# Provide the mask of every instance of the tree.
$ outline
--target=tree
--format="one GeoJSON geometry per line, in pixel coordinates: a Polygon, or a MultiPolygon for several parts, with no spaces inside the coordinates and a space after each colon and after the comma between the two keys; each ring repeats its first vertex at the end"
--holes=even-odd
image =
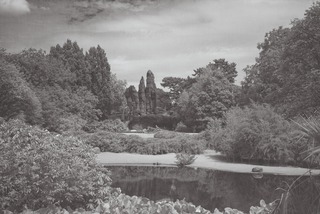
{"type": "Polygon", "coordinates": [[[319,44],[320,40],[320,1],[313,4],[311,8],[307,10],[304,19],[292,21],[292,28],[284,28],[280,27],[266,34],[265,41],[259,44],[260,53],[254,65],[246,69],[247,76],[245,80],[242,84],[243,88],[243,92],[246,96],[248,101],[250,99],[263,103],[268,103],[275,107],[277,111],[289,117],[293,117],[300,114],[311,114],[320,109],[320,89],[319,85],[320,77],[320,48],[319,44]]]}
{"type": "Polygon", "coordinates": [[[236,88],[229,80],[225,73],[220,69],[212,66],[208,66],[204,68],[201,68],[201,71],[196,78],[196,82],[187,90],[182,93],[178,100],[177,108],[180,115],[183,121],[187,126],[191,127],[203,129],[205,125],[209,118],[221,118],[225,112],[235,104],[235,94],[236,88]]]}
{"type": "Polygon", "coordinates": [[[89,91],[84,87],[80,87],[75,90],[71,91],[65,90],[59,86],[56,85],[51,87],[47,87],[44,89],[39,89],[36,91],[41,101],[42,105],[44,120],[44,126],[51,131],[57,131],[59,132],[61,120],[65,118],[77,118],[72,116],[77,116],[88,122],[96,121],[101,114],[100,110],[96,108],[98,101],[97,97],[95,96],[89,91]]]}
{"type": "Polygon", "coordinates": [[[85,86],[93,95],[97,97],[99,101],[97,105],[102,114],[100,119],[105,119],[114,113],[122,112],[126,105],[124,97],[124,93],[126,82],[117,80],[116,75],[111,73],[110,66],[104,50],[100,46],[92,47],[84,54],[83,49],[78,46],[77,42],[72,42],[71,40],[67,40],[62,47],[59,44],[54,47],[51,47],[50,56],[60,60],[65,66],[74,76],[75,81],[74,86],[75,88],[85,86]]]}
{"type": "Polygon", "coordinates": [[[11,55],[7,58],[13,63],[14,63],[19,70],[19,72],[23,74],[24,79],[30,84],[35,87],[39,88],[40,87],[52,86],[55,84],[57,84],[64,88],[70,87],[73,84],[75,77],[70,71],[70,70],[65,67],[60,61],[47,55],[43,50],[30,49],[24,50],[20,53],[11,55]]]}
{"type": "Polygon", "coordinates": [[[195,81],[195,79],[188,76],[187,78],[173,77],[166,77],[162,79],[162,81],[161,86],[169,89],[170,91],[169,90],[170,99],[171,99],[173,103],[175,103],[183,91],[184,90],[190,88],[191,86],[195,81]]]}
{"type": "Polygon", "coordinates": [[[64,65],[63,57],[57,58],[52,55],[48,55],[42,50],[29,49],[18,54],[14,54],[7,57],[10,61],[15,63],[23,77],[28,83],[40,101],[42,107],[43,125],[48,129],[54,131],[58,131],[62,119],[67,118],[74,118],[79,117],[78,121],[82,120],[90,122],[98,119],[102,112],[96,107],[98,103],[97,97],[90,92],[85,85],[78,85],[75,73],[71,71],[68,64],[64,65]]]}
{"type": "Polygon", "coordinates": [[[127,107],[127,105],[126,100],[124,95],[127,83],[126,82],[126,81],[121,80],[117,80],[116,76],[117,75],[113,74],[111,76],[111,90],[113,94],[112,107],[111,113],[124,113],[124,112],[127,107]]]}
{"type": "Polygon", "coordinates": [[[172,106],[171,100],[170,98],[170,94],[159,88],[156,89],[157,99],[157,111],[158,113],[162,112],[166,112],[170,110],[172,106]]]}
{"type": "MultiPolygon", "coordinates": [[[[235,82],[235,78],[237,75],[236,67],[236,63],[230,63],[224,59],[215,59],[212,64],[211,61],[206,67],[212,70],[220,70],[228,80],[230,83],[234,83],[235,82]]],[[[201,74],[206,72],[204,68],[200,68],[193,71],[196,72],[192,75],[195,76],[200,76],[201,74]]]]}
{"type": "Polygon", "coordinates": [[[102,119],[107,118],[112,112],[114,99],[115,100],[114,96],[115,96],[112,90],[112,79],[110,70],[110,66],[107,59],[105,51],[99,46],[96,48],[92,46],[86,54],[86,59],[89,64],[89,69],[91,76],[91,90],[93,94],[97,96],[99,100],[98,107],[102,113],[102,119]]]}
{"type": "Polygon", "coordinates": [[[61,47],[58,43],[55,47],[51,47],[49,55],[63,62],[63,63],[75,76],[76,80],[76,84],[79,86],[84,86],[88,87],[89,90],[91,86],[91,74],[90,74],[88,62],[86,61],[83,49],[78,46],[77,42],[72,42],[72,41],[68,39],[67,42],[61,47]]]}
{"type": "Polygon", "coordinates": [[[291,29],[291,33],[284,51],[282,71],[283,71],[282,77],[288,77],[289,79],[284,86],[282,91],[286,98],[286,102],[287,104],[284,109],[289,109],[284,111],[287,115],[292,116],[299,114],[311,114],[320,109],[320,86],[319,88],[320,77],[320,2],[315,3],[306,11],[304,19],[300,20],[295,20],[291,29]]]}
{"type": "Polygon", "coordinates": [[[8,119],[16,117],[23,119],[27,122],[32,124],[41,123],[41,110],[42,112],[41,104],[38,98],[34,92],[29,86],[22,76],[18,71],[15,66],[7,62],[2,58],[0,58],[0,76],[1,74],[0,83],[0,117],[8,119]]]}

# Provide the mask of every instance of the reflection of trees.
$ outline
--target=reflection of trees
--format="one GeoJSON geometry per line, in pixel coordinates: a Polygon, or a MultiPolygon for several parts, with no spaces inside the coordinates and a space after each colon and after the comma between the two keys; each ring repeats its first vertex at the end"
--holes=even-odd
{"type": "MultiPolygon", "coordinates": [[[[222,209],[226,207],[232,207],[247,212],[251,206],[255,206],[259,204],[260,199],[264,199],[266,202],[270,202],[280,197],[281,191],[274,191],[279,187],[286,189],[286,183],[290,184],[295,178],[293,177],[265,175],[262,179],[255,179],[249,174],[233,173],[209,170],[202,169],[180,168],[150,167],[112,167],[111,170],[113,173],[113,185],[122,189],[124,193],[131,195],[136,195],[148,197],[152,200],[159,200],[165,198],[170,198],[174,200],[186,198],[184,199],[197,205],[200,205],[207,209],[212,210],[215,208],[222,209]]],[[[318,188],[313,187],[306,191],[307,182],[302,183],[295,191],[295,195],[290,202],[295,205],[296,209],[301,210],[309,206],[311,199],[316,197],[310,193],[318,188]]]]}

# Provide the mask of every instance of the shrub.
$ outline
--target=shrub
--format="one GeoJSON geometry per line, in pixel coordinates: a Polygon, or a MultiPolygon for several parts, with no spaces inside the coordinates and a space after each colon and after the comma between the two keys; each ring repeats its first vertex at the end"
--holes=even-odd
{"type": "Polygon", "coordinates": [[[185,152],[193,154],[198,154],[202,153],[205,149],[206,141],[195,136],[185,135],[180,135],[174,138],[168,139],[153,138],[145,139],[139,136],[135,135],[127,135],[118,133],[106,132],[97,132],[95,133],[83,133],[78,136],[85,142],[93,147],[98,147],[101,152],[115,152],[117,153],[124,152],[156,155],[157,154],[176,153],[185,152]]]}
{"type": "Polygon", "coordinates": [[[292,154],[289,148],[292,138],[292,127],[289,122],[283,119],[280,115],[276,114],[270,106],[266,105],[258,105],[254,104],[250,107],[246,107],[243,109],[237,107],[230,110],[224,115],[225,119],[224,121],[211,121],[208,126],[207,133],[207,138],[216,150],[225,154],[228,158],[244,160],[260,160],[272,162],[286,163],[292,160],[292,154]],[[224,128],[220,126],[224,124],[224,128]]]}
{"type": "Polygon", "coordinates": [[[140,146],[141,147],[143,147],[146,143],[144,139],[138,136],[134,135],[130,135],[130,136],[123,134],[111,132],[99,131],[100,132],[92,133],[85,133],[79,136],[82,140],[93,147],[97,147],[99,148],[101,152],[114,152],[118,153],[123,152],[130,152],[135,153],[141,150],[140,146]]]}
{"type": "Polygon", "coordinates": [[[175,130],[175,131],[180,132],[191,132],[190,128],[187,127],[183,122],[179,122],[176,127],[175,130]]]}
{"type": "Polygon", "coordinates": [[[89,203],[98,198],[102,198],[107,192],[102,188],[110,183],[110,177],[107,175],[108,171],[96,163],[93,149],[79,140],[73,137],[67,137],[59,135],[54,135],[48,132],[35,127],[29,126],[16,119],[0,125],[0,203],[2,207],[14,211],[19,211],[25,204],[30,208],[34,209],[51,204],[59,204],[64,207],[69,206],[82,206],[89,203]]]}
{"type": "Polygon", "coordinates": [[[182,134],[176,133],[178,132],[170,131],[163,130],[159,131],[154,134],[154,138],[156,138],[169,139],[174,138],[181,135],[182,134]]]}
{"type": "MultiPolygon", "coordinates": [[[[184,200],[176,200],[175,202],[166,200],[161,200],[156,202],[152,201],[147,198],[143,197],[131,196],[126,195],[120,192],[120,190],[115,190],[117,191],[112,191],[112,194],[108,201],[101,201],[98,206],[92,207],[90,212],[80,208],[78,208],[75,210],[68,209],[68,210],[58,207],[54,205],[50,206],[34,211],[27,209],[22,213],[68,213],[72,214],[87,213],[177,213],[192,214],[196,213],[201,214],[221,214],[225,213],[239,214],[243,214],[243,212],[236,209],[226,208],[221,213],[217,208],[212,212],[203,208],[200,206],[196,206],[184,200]]],[[[274,202],[267,204],[262,200],[260,202],[260,207],[255,207],[253,205],[250,209],[250,214],[269,214],[273,213],[278,203],[274,202]]],[[[5,209],[5,213],[7,213],[5,209]]]]}
{"type": "Polygon", "coordinates": [[[76,115],[70,115],[66,117],[62,117],[58,119],[57,127],[55,131],[59,132],[57,133],[73,132],[80,131],[86,123],[86,120],[82,119],[80,116],[76,115]]]}
{"type": "Polygon", "coordinates": [[[195,155],[184,153],[177,153],[176,156],[176,160],[177,158],[176,164],[180,167],[181,167],[192,164],[195,160],[196,159],[195,155]]]}
{"type": "Polygon", "coordinates": [[[99,121],[95,121],[91,123],[86,125],[83,129],[84,129],[84,131],[91,133],[99,131],[116,132],[123,132],[127,130],[127,127],[125,123],[123,123],[120,119],[117,119],[113,120],[109,120],[99,121]]]}
{"type": "Polygon", "coordinates": [[[206,141],[199,138],[198,137],[197,135],[182,135],[184,136],[179,136],[173,139],[171,142],[176,144],[180,146],[182,148],[179,150],[175,152],[183,152],[191,154],[201,154],[206,148],[206,141]]]}
{"type": "Polygon", "coordinates": [[[196,154],[200,154],[204,151],[206,147],[205,148],[206,141],[198,138],[197,136],[183,135],[179,135],[179,136],[169,139],[147,139],[148,143],[145,145],[148,147],[152,147],[157,150],[151,150],[156,154],[177,153],[186,152],[184,153],[196,154]]]}
{"type": "Polygon", "coordinates": [[[146,115],[144,116],[134,117],[128,124],[129,129],[137,129],[133,127],[139,127],[139,129],[146,129],[149,127],[159,127],[163,129],[172,130],[176,127],[176,125],[178,122],[178,118],[172,116],[160,115],[146,115]]]}

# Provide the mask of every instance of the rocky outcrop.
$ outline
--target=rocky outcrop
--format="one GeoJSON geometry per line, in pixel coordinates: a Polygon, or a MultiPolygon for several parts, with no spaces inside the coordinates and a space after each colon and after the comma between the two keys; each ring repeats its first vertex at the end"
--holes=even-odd
{"type": "Polygon", "coordinates": [[[139,100],[138,93],[134,86],[130,86],[130,87],[126,89],[125,94],[125,98],[126,96],[127,103],[129,110],[129,115],[132,116],[137,115],[139,111],[139,100]]]}
{"type": "Polygon", "coordinates": [[[139,107],[140,113],[141,115],[145,115],[146,113],[146,96],[145,91],[146,89],[144,79],[142,76],[140,81],[138,94],[139,100],[139,107]]]}

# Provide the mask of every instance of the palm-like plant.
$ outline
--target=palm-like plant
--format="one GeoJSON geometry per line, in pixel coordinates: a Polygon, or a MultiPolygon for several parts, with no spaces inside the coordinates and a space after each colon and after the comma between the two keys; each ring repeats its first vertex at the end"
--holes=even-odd
{"type": "Polygon", "coordinates": [[[307,155],[306,159],[316,154],[320,153],[320,119],[316,117],[312,117],[308,118],[302,118],[300,122],[295,121],[293,122],[297,125],[304,135],[312,141],[313,146],[305,152],[307,155]]]}

